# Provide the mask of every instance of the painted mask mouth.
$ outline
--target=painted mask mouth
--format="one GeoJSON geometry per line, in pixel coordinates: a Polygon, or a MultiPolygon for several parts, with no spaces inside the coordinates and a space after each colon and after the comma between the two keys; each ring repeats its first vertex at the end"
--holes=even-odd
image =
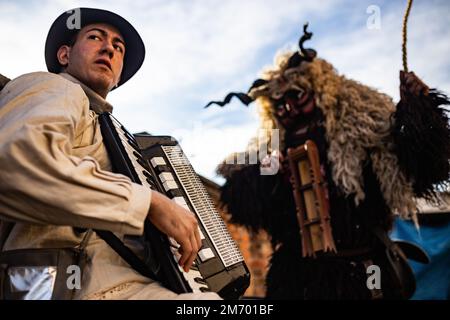
{"type": "Polygon", "coordinates": [[[274,114],[281,123],[286,129],[292,128],[295,124],[298,121],[312,113],[314,109],[315,105],[314,98],[314,94],[305,90],[299,88],[297,89],[293,89],[286,91],[282,98],[277,100],[273,101],[274,105],[274,114]]]}

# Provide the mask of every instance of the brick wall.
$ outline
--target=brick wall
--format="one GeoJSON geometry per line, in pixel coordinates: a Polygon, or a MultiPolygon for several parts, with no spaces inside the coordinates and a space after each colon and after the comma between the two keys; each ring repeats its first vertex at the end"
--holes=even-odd
{"type": "Polygon", "coordinates": [[[270,257],[272,252],[270,242],[266,233],[264,231],[257,234],[250,233],[243,227],[230,223],[229,221],[230,215],[223,209],[218,206],[220,194],[219,186],[213,182],[201,176],[202,181],[219,211],[226,223],[231,235],[238,245],[251,274],[251,280],[250,285],[244,295],[247,297],[265,297],[265,278],[270,257]]]}

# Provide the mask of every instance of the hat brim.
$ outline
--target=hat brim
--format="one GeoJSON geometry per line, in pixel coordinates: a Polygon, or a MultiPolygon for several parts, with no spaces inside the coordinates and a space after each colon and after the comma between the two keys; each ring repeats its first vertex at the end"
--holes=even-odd
{"type": "Polygon", "coordinates": [[[100,9],[88,8],[76,8],[68,11],[60,15],[51,26],[47,36],[45,47],[45,58],[48,71],[54,73],[59,73],[62,67],[57,58],[57,52],[62,45],[67,45],[78,31],[85,26],[95,23],[105,23],[113,26],[119,31],[124,39],[126,46],[126,50],[122,72],[118,87],[130,79],[140,68],[145,58],[145,46],[140,36],[133,26],[126,20],[120,16],[112,12],[100,9]],[[73,15],[79,11],[80,24],[72,27],[73,15]]]}

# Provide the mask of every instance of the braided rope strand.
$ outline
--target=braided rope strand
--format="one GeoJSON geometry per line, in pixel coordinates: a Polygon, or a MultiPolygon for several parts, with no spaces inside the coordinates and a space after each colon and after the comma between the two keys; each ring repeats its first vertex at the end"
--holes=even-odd
{"type": "Polygon", "coordinates": [[[403,66],[404,72],[408,72],[407,59],[407,23],[412,4],[413,0],[408,0],[406,11],[403,19],[402,38],[402,54],[403,66]]]}

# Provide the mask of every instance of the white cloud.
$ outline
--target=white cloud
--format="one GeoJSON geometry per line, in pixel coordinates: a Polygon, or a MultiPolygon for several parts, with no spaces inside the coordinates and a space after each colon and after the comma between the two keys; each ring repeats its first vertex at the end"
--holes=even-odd
{"type": "MultiPolygon", "coordinates": [[[[115,114],[132,132],[148,131],[154,134],[168,134],[182,130],[187,134],[182,143],[183,149],[192,155],[194,167],[212,179],[215,166],[229,153],[243,148],[255,132],[258,121],[254,105],[247,108],[235,101],[225,108],[212,107],[201,109],[207,101],[222,99],[228,91],[245,91],[264,66],[271,63],[277,49],[297,45],[303,23],[309,19],[314,36],[311,43],[321,56],[333,63],[339,71],[349,77],[375,87],[397,98],[398,72],[401,65],[400,38],[403,4],[378,1],[354,2],[346,1],[250,0],[173,1],[141,0],[126,2],[117,0],[87,1],[56,0],[19,2],[2,0],[0,4],[0,27],[3,37],[3,44],[0,53],[1,73],[10,77],[37,70],[44,70],[44,41],[51,22],[63,11],[77,6],[98,7],[117,12],[129,20],[141,34],[147,47],[147,57],[141,70],[128,83],[107,98],[115,105],[115,114]],[[366,29],[367,6],[378,3],[381,9],[381,30],[366,29]],[[203,125],[202,134],[196,138],[190,133],[197,124],[203,125]],[[227,141],[234,141],[228,146],[227,141]]],[[[415,2],[410,18],[408,50],[410,66],[429,84],[450,91],[450,68],[448,58],[450,54],[448,4],[442,1],[428,3],[415,2]]]]}
{"type": "Polygon", "coordinates": [[[215,172],[217,165],[224,160],[225,156],[233,152],[245,150],[248,141],[241,137],[253,137],[257,132],[257,122],[250,122],[244,125],[234,126],[217,126],[202,122],[188,122],[185,127],[169,132],[169,134],[178,140],[189,160],[198,173],[211,178],[217,178],[215,172]]]}
{"type": "MultiPolygon", "coordinates": [[[[390,10],[381,8],[381,29],[368,30],[364,18],[354,23],[356,27],[350,32],[337,33],[331,37],[326,36],[319,40],[319,53],[334,65],[341,74],[372,86],[390,95],[396,99],[399,98],[398,89],[399,83],[398,74],[402,66],[401,38],[403,7],[397,7],[390,10]]],[[[409,69],[421,77],[431,86],[436,86],[450,93],[450,64],[449,60],[450,54],[449,30],[450,20],[449,11],[445,12],[445,6],[431,6],[427,3],[418,3],[412,9],[409,19],[407,48],[409,69]]]]}

